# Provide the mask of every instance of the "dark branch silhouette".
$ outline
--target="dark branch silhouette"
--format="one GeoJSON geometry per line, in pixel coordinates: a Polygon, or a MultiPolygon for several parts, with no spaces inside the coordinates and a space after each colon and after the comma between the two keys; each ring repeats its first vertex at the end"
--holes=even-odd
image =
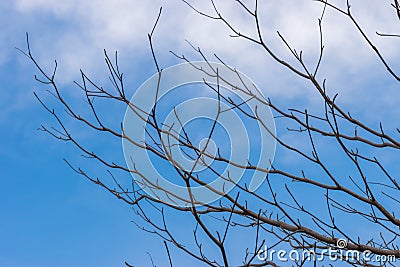
{"type": "MultiPolygon", "coordinates": [[[[174,266],[174,257],[169,248],[173,246],[208,266],[281,266],[277,259],[260,261],[257,256],[266,246],[269,251],[281,248],[313,252],[315,257],[321,257],[329,263],[328,256],[323,251],[327,249],[358,252],[395,259],[400,258],[400,250],[398,244],[400,221],[398,214],[400,203],[400,187],[397,175],[379,158],[378,151],[389,151],[394,154],[400,149],[399,128],[394,131],[386,131],[383,123],[376,127],[354,116],[336,101],[338,96],[326,93],[335,87],[317,75],[323,60],[324,49],[323,24],[325,9],[332,9],[349,19],[354,26],[354,32],[360,35],[392,78],[400,82],[400,75],[366,33],[351,11],[350,1],[344,10],[328,1],[316,0],[324,6],[324,11],[318,21],[320,40],[317,62],[313,67],[305,63],[302,51],[296,51],[282,33],[276,32],[282,43],[292,56],[294,64],[284,60],[271,48],[263,34],[257,0],[252,8],[240,0],[235,1],[255,25],[255,36],[240,32],[224,15],[212,0],[214,13],[205,13],[189,1],[183,1],[199,15],[223,24],[232,32],[232,37],[244,39],[255,44],[288,72],[308,82],[310,87],[319,95],[321,109],[315,114],[306,109],[286,108],[275,103],[273,99],[260,97],[244,84],[236,84],[229,80],[210,64],[208,69],[198,67],[193,59],[173,53],[175,57],[190,64],[206,77],[218,79],[216,85],[204,80],[204,85],[214,94],[218,104],[218,111],[208,131],[206,145],[202,148],[196,146],[185,126],[181,124],[182,132],[176,132],[159,121],[158,87],[151,112],[144,111],[130,102],[130,97],[133,93],[124,87],[124,77],[119,67],[117,52],[113,60],[104,50],[105,61],[110,75],[111,88],[101,86],[90,78],[81,69],[81,80],[75,83],[81,91],[87,107],[83,116],[57,84],[57,61],[52,72],[46,72],[36,59],[27,39],[27,50],[23,52],[35,66],[39,74],[34,78],[53,95],[62,111],[52,108],[52,102],[44,99],[35,92],[35,97],[54,119],[57,127],[49,127],[42,125],[40,129],[58,139],[73,144],[85,157],[93,160],[106,169],[104,177],[94,177],[87,171],[65,160],[75,172],[101,187],[132,207],[135,213],[142,221],[133,221],[139,228],[156,236],[164,242],[166,252],[165,265],[174,266]],[[226,157],[218,146],[215,156],[206,149],[214,135],[221,115],[224,111],[222,103],[249,120],[258,123],[275,138],[278,147],[292,155],[305,166],[296,171],[282,164],[271,162],[270,168],[252,163],[243,164],[226,157]],[[184,185],[188,193],[188,198],[165,189],[134,167],[129,169],[124,162],[117,162],[106,154],[94,151],[70,129],[71,121],[77,122],[81,130],[104,136],[118,142],[122,139],[146,151],[160,161],[173,163],[175,174],[184,185]],[[123,126],[110,121],[99,103],[104,103],[120,108],[132,110],[147,125],[146,132],[148,137],[144,143],[137,142],[127,135],[123,126]],[[282,135],[273,133],[257,110],[253,115],[246,108],[246,103],[237,101],[220,89],[219,82],[227,84],[257,103],[257,108],[270,107],[279,129],[286,129],[286,134],[307,141],[308,148],[294,144],[282,135]],[[263,173],[265,181],[259,190],[251,191],[246,181],[235,182],[229,174],[224,176],[217,167],[205,164],[209,160],[241,169],[246,173],[263,173]],[[186,214],[194,223],[193,236],[179,241],[175,232],[169,228],[167,214],[186,214]],[[237,233],[251,234],[254,238],[253,244],[239,244],[243,253],[242,262],[234,262],[238,256],[230,254],[227,245],[237,233]],[[174,158],[171,147],[176,142],[195,163],[191,170],[185,170],[174,158]],[[220,196],[220,200],[210,203],[201,203],[191,191],[197,186],[202,186],[220,196]],[[227,184],[236,183],[235,189],[229,192],[212,187],[207,181],[206,176],[211,174],[223,178],[227,184]],[[346,167],[336,167],[321,146],[324,142],[335,148],[346,167]],[[371,235],[360,236],[355,234],[346,226],[343,218],[361,227],[373,229],[371,235]],[[317,209],[297,190],[297,186],[319,197],[317,209]],[[172,201],[166,202],[143,191],[143,187],[164,192],[172,201]],[[219,257],[204,247],[204,239],[218,250],[219,257]],[[206,165],[207,174],[193,171],[198,165],[206,165]],[[140,184],[132,179],[131,173],[146,182],[140,184]],[[171,203],[178,200],[188,204],[184,206],[171,203]],[[129,187],[126,182],[127,177],[131,181],[129,187]]],[[[157,24],[161,23],[161,8],[148,38],[156,70],[161,80],[163,70],[158,63],[153,44],[153,40],[157,24]]],[[[341,260],[355,266],[396,266],[396,262],[366,262],[363,258],[349,257],[341,260]]],[[[206,62],[217,60],[241,79],[240,73],[226,64],[220,57],[208,58],[201,49],[192,46],[198,58],[206,62]]],[[[398,0],[393,0],[394,15],[400,20],[400,10],[398,0]]],[[[309,262],[306,257],[292,261],[297,266],[304,266],[309,262]]],[[[399,36],[399,34],[376,33],[383,38],[399,36]]],[[[179,121],[180,115],[175,111],[175,116],[179,121]]],[[[125,266],[135,266],[126,262],[125,266]]]]}

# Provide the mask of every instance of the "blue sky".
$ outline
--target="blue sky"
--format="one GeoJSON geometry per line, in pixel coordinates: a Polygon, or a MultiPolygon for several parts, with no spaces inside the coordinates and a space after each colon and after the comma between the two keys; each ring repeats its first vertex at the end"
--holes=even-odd
{"type": "MultiPolygon", "coordinates": [[[[289,74],[270,60],[264,53],[247,42],[227,38],[228,31],[225,27],[199,17],[180,1],[95,1],[6,0],[0,3],[0,21],[3,26],[0,32],[0,77],[2,82],[0,94],[0,164],[1,168],[0,266],[122,266],[124,260],[143,267],[150,265],[147,251],[152,253],[155,262],[162,266],[166,259],[162,242],[135,227],[131,222],[135,217],[129,207],[73,172],[63,161],[65,157],[78,164],[83,162],[76,149],[37,130],[43,124],[52,126],[54,122],[32,95],[35,90],[48,100],[52,100],[34,80],[35,69],[15,47],[25,49],[25,33],[29,32],[32,51],[43,65],[50,68],[56,58],[59,63],[58,82],[72,100],[75,96],[72,81],[79,78],[79,68],[83,69],[100,82],[106,82],[106,69],[102,52],[104,48],[111,52],[118,50],[131,93],[155,72],[146,38],[161,5],[165,8],[156,35],[156,49],[161,64],[166,67],[178,62],[167,51],[192,54],[186,39],[200,47],[209,55],[216,53],[253,79],[266,96],[287,107],[308,107],[315,110],[319,108],[318,99],[305,82],[289,74]]],[[[380,120],[391,130],[399,123],[398,86],[376,59],[348,21],[333,12],[328,12],[325,23],[327,52],[320,74],[327,77],[332,90],[341,93],[338,101],[375,127],[380,120]]],[[[318,42],[317,20],[322,6],[312,1],[298,1],[296,9],[290,8],[294,1],[288,1],[279,5],[269,3],[261,6],[266,18],[263,22],[266,34],[271,35],[271,46],[286,59],[290,57],[274,33],[278,29],[297,47],[304,50],[306,60],[314,64],[318,42]]],[[[368,8],[359,1],[353,1],[356,14],[391,63],[399,62],[398,43],[373,36],[374,31],[394,32],[397,26],[387,14],[392,9],[381,6],[368,8]]],[[[226,1],[218,4],[242,31],[253,31],[252,25],[237,8],[226,1]]],[[[289,165],[294,160],[282,150],[277,150],[276,161],[289,165]]],[[[188,222],[186,218],[173,217],[172,228],[188,222]]],[[[382,154],[395,171],[395,163],[390,153],[382,154]]],[[[178,267],[189,259],[181,256],[174,258],[178,267]]],[[[112,156],[121,159],[122,149],[115,152],[112,156]]],[[[205,10],[212,10],[203,2],[197,5],[205,10]]],[[[343,162],[332,162],[338,166],[343,162]]]]}

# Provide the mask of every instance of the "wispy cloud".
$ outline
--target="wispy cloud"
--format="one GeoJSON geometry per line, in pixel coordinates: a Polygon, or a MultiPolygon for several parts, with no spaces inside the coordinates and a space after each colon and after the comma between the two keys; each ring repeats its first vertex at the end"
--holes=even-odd
{"type": "MultiPolygon", "coordinates": [[[[3,20],[7,20],[9,27],[0,32],[1,47],[9,45],[11,40],[13,46],[23,44],[23,32],[28,31],[31,35],[32,46],[36,55],[49,70],[53,65],[52,59],[57,59],[60,65],[58,78],[60,82],[68,82],[79,77],[79,69],[83,68],[95,77],[105,76],[105,69],[102,53],[104,47],[110,51],[119,50],[123,56],[119,59],[135,69],[143,66],[142,60],[132,60],[132,55],[149,55],[147,36],[152,27],[160,6],[164,8],[163,13],[155,35],[155,45],[162,64],[167,68],[172,57],[167,51],[172,50],[178,53],[193,53],[186,40],[201,48],[212,59],[213,52],[250,76],[261,88],[265,94],[272,97],[285,98],[290,100],[306,96],[312,103],[315,99],[313,92],[305,82],[286,72],[284,68],[276,65],[261,48],[250,42],[237,38],[230,38],[231,31],[219,21],[211,20],[200,16],[182,1],[130,1],[126,0],[110,1],[72,1],[19,0],[11,4],[5,4],[7,13],[3,20]]],[[[377,78],[376,69],[384,69],[349,19],[335,11],[327,7],[323,24],[325,51],[324,60],[319,77],[327,77],[330,91],[341,93],[347,100],[377,78]]],[[[319,48],[319,36],[318,19],[323,9],[323,4],[313,1],[259,2],[263,36],[265,41],[279,56],[295,65],[297,64],[276,33],[278,30],[297,51],[302,51],[306,61],[312,66],[317,63],[319,48]]],[[[365,4],[364,0],[351,1],[354,16],[358,19],[368,35],[378,46],[391,64],[399,60],[398,43],[392,38],[384,38],[376,35],[376,31],[393,33],[397,30],[393,10],[389,1],[365,4]]],[[[251,35],[255,35],[255,26],[251,16],[245,13],[235,1],[215,1],[222,15],[242,32],[251,35]]],[[[192,5],[203,11],[213,13],[212,5],[207,1],[191,1],[192,5]]],[[[11,49],[3,49],[0,53],[0,63],[5,64],[10,57],[11,49]]],[[[345,7],[345,1],[334,1],[340,6],[345,7]]],[[[246,1],[251,9],[254,4],[250,1],[246,1]]],[[[370,94],[375,94],[374,88],[370,88],[370,94]]],[[[389,103],[392,98],[385,98],[389,103]]]]}

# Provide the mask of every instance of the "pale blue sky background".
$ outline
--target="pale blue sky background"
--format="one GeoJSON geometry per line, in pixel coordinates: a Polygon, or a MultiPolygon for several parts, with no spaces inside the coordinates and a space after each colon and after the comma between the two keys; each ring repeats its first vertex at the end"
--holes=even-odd
{"type": "MultiPolygon", "coordinates": [[[[29,32],[33,51],[44,66],[50,66],[55,58],[60,64],[58,78],[62,88],[72,88],[72,81],[78,78],[81,67],[100,81],[105,81],[102,49],[118,50],[131,92],[155,72],[147,45],[147,33],[151,28],[160,6],[165,7],[156,36],[156,46],[162,66],[169,66],[177,61],[169,55],[168,50],[190,53],[190,48],[185,42],[186,38],[211,55],[215,52],[252,78],[261,88],[264,94],[287,106],[308,106],[312,109],[317,107],[318,99],[302,80],[295,79],[274,63],[260,50],[245,42],[227,38],[228,31],[215,23],[198,17],[180,1],[87,1],[7,0],[0,3],[0,77],[1,81],[0,100],[0,182],[0,266],[122,266],[124,260],[139,266],[150,266],[146,251],[151,252],[156,263],[164,267],[165,255],[162,242],[136,228],[130,221],[135,218],[129,208],[104,191],[72,172],[62,160],[65,156],[79,164],[80,159],[75,149],[38,131],[41,124],[53,125],[51,118],[33,97],[33,90],[41,92],[41,87],[33,80],[34,68],[14,47],[25,48],[25,32],[29,32]]],[[[355,32],[347,20],[333,12],[326,12],[326,62],[321,71],[335,87],[330,89],[341,93],[339,100],[347,107],[353,106],[351,111],[376,126],[378,121],[383,121],[390,129],[399,123],[398,87],[355,32]]],[[[286,1],[280,5],[268,3],[261,7],[267,18],[262,23],[273,47],[285,58],[290,58],[275,35],[277,28],[298,48],[303,49],[306,59],[314,64],[318,42],[317,20],[322,6],[312,1],[286,1]]],[[[391,7],[379,6],[371,8],[355,0],[353,6],[360,20],[392,64],[399,62],[398,42],[374,37],[374,31],[393,32],[399,28],[390,15],[391,7]]],[[[239,28],[252,33],[252,23],[241,13],[237,13],[237,5],[229,5],[226,0],[219,5],[239,28]]],[[[277,150],[277,160],[284,164],[293,161],[284,151],[277,150]]],[[[175,256],[174,260],[178,267],[187,258],[175,256]]],[[[211,10],[204,2],[192,1],[205,10],[211,10]]],[[[388,156],[388,162],[394,166],[395,161],[388,156]]],[[[176,219],[172,224],[178,226],[181,222],[176,219]]],[[[121,157],[121,151],[117,151],[115,157],[121,157]]]]}

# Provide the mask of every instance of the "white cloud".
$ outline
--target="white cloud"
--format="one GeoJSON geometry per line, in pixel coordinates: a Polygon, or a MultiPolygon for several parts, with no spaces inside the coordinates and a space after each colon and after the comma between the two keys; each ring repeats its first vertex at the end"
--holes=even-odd
{"type": "MultiPolygon", "coordinates": [[[[105,69],[102,53],[103,48],[120,51],[121,60],[134,69],[143,67],[143,54],[150,57],[147,36],[152,27],[160,6],[164,8],[160,22],[155,35],[155,44],[161,63],[165,68],[170,63],[168,51],[172,50],[178,53],[194,53],[184,40],[187,39],[210,56],[215,53],[225,60],[253,78],[268,96],[292,99],[307,96],[314,100],[312,91],[303,80],[287,73],[285,68],[277,65],[260,47],[242,39],[227,37],[232,32],[219,21],[211,20],[200,16],[180,0],[133,1],[126,0],[110,1],[78,1],[16,0],[8,19],[15,30],[4,30],[0,35],[0,39],[23,40],[22,31],[30,31],[33,50],[41,62],[48,62],[50,68],[53,58],[59,59],[60,67],[59,79],[62,83],[78,77],[80,67],[92,74],[104,75],[105,69]]],[[[321,75],[328,77],[328,84],[335,85],[331,92],[341,92],[347,99],[363,86],[343,88],[350,83],[366,86],[365,80],[378,78],[374,75],[376,68],[384,68],[348,18],[328,7],[323,25],[326,50],[321,75]]],[[[306,0],[302,1],[258,1],[264,39],[282,58],[298,66],[275,32],[279,30],[297,51],[303,50],[305,60],[312,66],[317,62],[319,43],[319,33],[317,20],[321,13],[324,4],[306,0]]],[[[353,13],[365,29],[367,34],[376,42],[391,63],[399,59],[397,39],[377,37],[375,31],[392,33],[397,31],[396,18],[389,1],[372,2],[367,5],[361,0],[351,1],[353,13]]],[[[215,1],[219,9],[242,33],[255,34],[255,25],[251,17],[243,11],[235,1],[215,1]]],[[[213,12],[211,4],[207,1],[192,1],[193,5],[204,11],[213,12]]],[[[245,1],[252,9],[254,1],[245,1]]],[[[343,8],[345,1],[336,1],[343,8]]],[[[0,58],[7,58],[7,54],[2,53],[0,58]]]]}
{"type": "MultiPolygon", "coordinates": [[[[147,34],[151,28],[160,6],[164,6],[164,12],[157,30],[156,41],[166,48],[178,48],[187,47],[184,40],[189,39],[196,45],[201,46],[204,50],[223,54],[232,58],[234,62],[245,62],[252,53],[256,53],[258,49],[249,43],[231,40],[226,36],[231,32],[222,23],[201,17],[181,1],[129,1],[125,0],[111,1],[77,1],[17,0],[15,6],[16,10],[25,16],[39,19],[37,23],[41,24],[40,17],[51,15],[47,22],[55,22],[61,24],[41,29],[40,34],[53,41],[45,45],[47,49],[56,50],[56,54],[68,53],[77,48],[87,55],[87,50],[106,48],[128,49],[140,53],[144,49],[148,49],[147,34]]],[[[321,12],[323,5],[314,1],[290,1],[259,3],[260,13],[262,17],[261,21],[265,40],[282,55],[289,56],[287,51],[276,34],[276,30],[280,31],[295,48],[304,51],[306,57],[316,56],[319,42],[317,19],[321,12]]],[[[363,65],[362,58],[354,56],[368,51],[367,48],[360,39],[360,35],[355,32],[354,27],[347,18],[328,8],[324,24],[326,42],[327,48],[336,51],[334,57],[340,59],[342,64],[363,65]]],[[[363,4],[363,0],[352,1],[355,16],[361,21],[366,28],[368,33],[373,33],[377,30],[391,32],[395,31],[397,26],[394,22],[394,14],[388,14],[393,11],[389,4],[378,3],[374,6],[363,4]]],[[[254,20],[246,14],[235,1],[216,1],[220,12],[244,33],[255,34],[254,20]]],[[[378,40],[382,45],[390,57],[397,51],[394,42],[387,42],[373,36],[373,40],[378,40]]],[[[213,13],[211,4],[207,1],[191,1],[192,5],[204,11],[213,13]]],[[[78,52],[71,55],[74,60],[81,61],[86,57],[78,52]]]]}

